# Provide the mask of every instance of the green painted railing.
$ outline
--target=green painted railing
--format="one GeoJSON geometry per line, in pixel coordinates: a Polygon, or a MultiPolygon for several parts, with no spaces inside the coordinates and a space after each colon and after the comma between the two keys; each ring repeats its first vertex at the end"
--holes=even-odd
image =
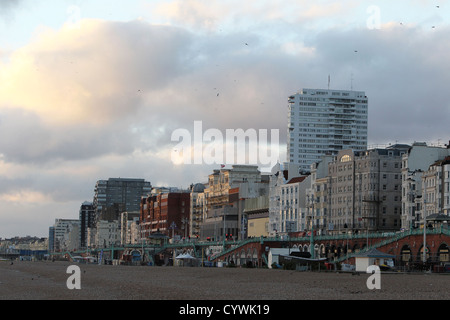
{"type": "MultiPolygon", "coordinates": [[[[264,237],[252,238],[240,241],[197,241],[174,243],[165,243],[162,245],[144,245],[140,244],[123,246],[113,246],[109,248],[98,248],[89,250],[94,254],[102,251],[107,252],[122,251],[126,249],[143,249],[148,255],[150,249],[153,249],[153,254],[162,252],[167,249],[184,248],[193,247],[197,256],[198,252],[197,247],[223,246],[223,251],[212,258],[217,259],[226,254],[242,247],[250,243],[255,243],[282,242],[301,242],[310,244],[311,238],[309,235],[304,237],[287,237],[283,238],[277,237],[264,237]]],[[[386,238],[377,242],[358,252],[361,253],[394,242],[411,235],[422,235],[424,230],[418,229],[401,232],[392,233],[371,233],[328,235],[314,235],[314,242],[322,242],[328,240],[344,240],[367,239],[379,239],[386,238]]],[[[430,230],[427,230],[427,234],[442,234],[450,237],[450,229],[442,227],[430,230]]],[[[57,255],[73,254],[76,255],[86,253],[86,250],[71,252],[66,251],[62,252],[53,252],[50,254],[57,255]]],[[[353,253],[342,257],[335,261],[342,261],[352,257],[356,254],[353,253]]]]}

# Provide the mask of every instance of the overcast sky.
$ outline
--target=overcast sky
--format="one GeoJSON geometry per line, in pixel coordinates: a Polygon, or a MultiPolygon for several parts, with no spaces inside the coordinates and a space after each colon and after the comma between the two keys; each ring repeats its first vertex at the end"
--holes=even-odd
{"type": "Polygon", "coordinates": [[[158,1],[54,0],[0,0],[0,237],[33,235],[48,236],[48,228],[56,218],[78,218],[78,210],[84,200],[92,201],[96,181],[113,177],[144,178],[155,186],[188,187],[191,183],[205,182],[211,171],[221,165],[176,165],[170,160],[175,144],[170,138],[175,129],[183,128],[193,132],[194,121],[202,121],[203,129],[215,128],[224,133],[226,129],[279,129],[279,159],[284,162],[287,124],[287,97],[303,88],[327,88],[329,75],[332,89],[365,91],[369,101],[369,144],[409,143],[420,141],[437,144],[448,143],[450,112],[448,95],[450,79],[450,2],[441,0],[349,1],[175,0],[158,1]]]}

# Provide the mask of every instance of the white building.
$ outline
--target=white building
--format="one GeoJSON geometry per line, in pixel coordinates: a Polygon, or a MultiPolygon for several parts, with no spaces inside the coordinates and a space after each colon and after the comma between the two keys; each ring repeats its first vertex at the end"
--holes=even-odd
{"type": "Polygon", "coordinates": [[[139,232],[136,233],[136,229],[135,225],[140,223],[139,222],[140,217],[139,212],[122,212],[120,215],[120,241],[122,245],[131,244],[137,243],[139,238],[139,232]],[[132,226],[134,227],[133,232],[135,233],[132,233],[132,226]]]}
{"type": "Polygon", "coordinates": [[[422,177],[422,193],[423,205],[422,216],[427,217],[434,214],[444,214],[448,215],[450,211],[450,156],[446,156],[443,160],[439,160],[430,165],[429,169],[425,171],[422,177]]]}
{"type": "MultiPolygon", "coordinates": [[[[285,163],[281,164],[277,163],[272,169],[269,178],[269,236],[276,236],[280,232],[287,232],[281,230],[286,230],[286,219],[282,219],[283,210],[287,210],[286,204],[289,199],[282,199],[282,186],[292,179],[300,176],[299,171],[299,165],[292,163],[285,163]],[[286,202],[282,205],[283,200],[286,202]]],[[[297,217],[299,213],[297,210],[297,217]]]]}
{"type": "Polygon", "coordinates": [[[199,183],[191,186],[190,203],[190,222],[189,220],[190,227],[189,229],[191,238],[196,239],[200,237],[202,223],[206,220],[207,212],[207,206],[206,195],[204,191],[206,187],[205,184],[199,183]]]}
{"type": "Polygon", "coordinates": [[[98,248],[106,248],[110,247],[114,245],[119,245],[121,240],[121,230],[119,221],[116,220],[112,221],[101,220],[97,223],[96,246],[98,248]]]}
{"type": "Polygon", "coordinates": [[[70,219],[55,219],[54,229],[54,246],[53,251],[71,250],[78,249],[79,245],[79,236],[80,220],[70,219]]]}
{"type": "Polygon", "coordinates": [[[322,155],[329,154],[334,154],[343,149],[352,149],[357,152],[367,149],[368,123],[368,100],[365,92],[359,91],[328,90],[320,89],[303,89],[299,92],[288,97],[288,143],[287,158],[288,162],[298,164],[301,170],[309,171],[312,163],[319,161],[322,155]]]}
{"type": "MultiPolygon", "coordinates": [[[[442,183],[442,179],[446,177],[445,169],[449,166],[445,165],[441,168],[429,168],[436,162],[444,159],[450,155],[450,148],[430,146],[423,142],[415,142],[412,147],[402,158],[402,215],[401,224],[402,228],[407,229],[418,226],[422,223],[424,203],[427,211],[427,215],[439,212],[433,212],[439,207],[434,204],[439,196],[435,195],[436,189],[436,183],[442,183]],[[436,180],[436,175],[440,176],[441,180],[436,180]],[[445,174],[439,173],[443,169],[445,174]]],[[[448,195],[444,192],[440,199],[445,203],[441,206],[442,210],[446,210],[445,205],[448,195]]],[[[442,186],[448,190],[448,184],[444,181],[442,186]]]]}
{"type": "Polygon", "coordinates": [[[311,165],[311,183],[310,188],[306,190],[306,213],[309,220],[307,223],[307,230],[309,231],[313,228],[316,234],[326,234],[328,230],[333,230],[333,225],[330,221],[330,211],[331,207],[330,200],[330,186],[329,165],[334,159],[334,156],[324,155],[319,162],[316,162],[311,165]]]}
{"type": "Polygon", "coordinates": [[[306,200],[305,202],[306,189],[310,188],[311,183],[310,180],[310,176],[301,176],[290,179],[286,184],[280,186],[281,192],[280,200],[281,202],[281,207],[279,212],[280,230],[281,233],[296,232],[305,230],[306,224],[306,200]]]}

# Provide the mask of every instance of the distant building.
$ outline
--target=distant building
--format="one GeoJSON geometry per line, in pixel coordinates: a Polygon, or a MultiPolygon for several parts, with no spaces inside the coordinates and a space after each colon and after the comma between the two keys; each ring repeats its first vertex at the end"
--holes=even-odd
{"type": "Polygon", "coordinates": [[[207,185],[202,183],[198,183],[191,186],[190,201],[190,237],[194,239],[199,239],[201,232],[201,227],[206,218],[207,210],[206,200],[206,196],[204,192],[207,185]]]}
{"type": "Polygon", "coordinates": [[[108,248],[112,246],[116,246],[120,245],[120,235],[121,237],[120,222],[117,220],[109,221],[105,220],[101,220],[97,223],[95,243],[94,247],[99,248],[108,248]]]}
{"type": "Polygon", "coordinates": [[[190,193],[187,191],[178,191],[180,192],[158,193],[160,194],[142,197],[141,202],[140,215],[141,237],[144,239],[150,239],[151,235],[156,233],[160,233],[170,237],[180,239],[189,236],[190,198],[190,193]]]}
{"type": "Polygon", "coordinates": [[[285,232],[285,223],[283,222],[282,215],[285,209],[285,205],[282,202],[282,186],[292,179],[300,176],[299,170],[301,170],[298,164],[292,163],[285,163],[281,164],[277,163],[272,169],[269,178],[269,236],[276,236],[281,232],[285,232]]]}
{"type": "Polygon", "coordinates": [[[409,150],[403,155],[402,162],[402,228],[407,229],[420,226],[423,220],[423,217],[441,211],[449,213],[449,202],[448,165],[446,162],[447,157],[450,156],[450,143],[445,147],[428,146],[425,142],[415,142],[409,150]],[[439,185],[439,189],[434,188],[439,185]]]}
{"type": "Polygon", "coordinates": [[[79,239],[80,247],[81,248],[86,248],[87,246],[87,234],[88,228],[92,228],[94,227],[95,217],[94,212],[95,214],[94,208],[92,202],[85,201],[82,204],[79,211],[80,231],[79,239]]]}
{"type": "Polygon", "coordinates": [[[247,165],[233,165],[231,169],[227,169],[215,170],[208,178],[208,184],[204,191],[206,199],[206,216],[202,223],[200,237],[203,241],[209,239],[219,241],[227,239],[239,240],[245,238],[247,225],[247,217],[244,213],[245,200],[249,198],[255,198],[267,194],[268,190],[268,179],[263,178],[257,166],[247,165]]]}
{"type": "Polygon", "coordinates": [[[311,186],[306,192],[306,205],[307,211],[306,215],[308,220],[307,223],[307,230],[311,230],[313,229],[316,234],[327,234],[329,230],[333,229],[330,220],[331,199],[330,194],[331,178],[328,173],[329,171],[329,164],[334,160],[334,156],[326,155],[322,157],[321,161],[311,164],[311,186]]]}
{"type": "Polygon", "coordinates": [[[339,150],[352,149],[357,152],[367,149],[368,125],[368,100],[364,91],[327,90],[323,89],[303,89],[299,92],[288,97],[288,130],[287,134],[288,140],[287,161],[299,165],[301,171],[308,172],[312,163],[320,161],[321,155],[336,155],[339,150]]]}
{"type": "Polygon", "coordinates": [[[138,229],[140,216],[140,212],[122,212],[120,215],[120,225],[119,223],[120,231],[120,243],[123,245],[130,244],[134,244],[138,243],[140,238],[139,236],[138,229]]]}
{"type": "Polygon", "coordinates": [[[279,233],[289,233],[301,231],[305,229],[305,193],[307,188],[310,187],[310,176],[303,175],[305,176],[295,177],[286,182],[285,184],[280,186],[281,192],[280,200],[281,206],[279,213],[280,228],[279,233]]]}
{"type": "Polygon", "coordinates": [[[111,179],[97,181],[95,188],[93,203],[96,219],[99,220],[100,215],[106,211],[110,207],[116,206],[117,209],[120,205],[119,211],[116,211],[117,216],[113,219],[118,220],[120,213],[125,211],[132,212],[139,212],[141,197],[150,194],[152,189],[151,184],[143,179],[117,178],[109,178],[111,179]]]}
{"type": "Polygon", "coordinates": [[[255,198],[245,199],[245,205],[244,212],[247,217],[247,228],[246,232],[248,238],[255,237],[269,237],[269,198],[268,194],[266,195],[255,198]]]}
{"type": "Polygon", "coordinates": [[[364,151],[343,150],[339,152],[334,161],[329,163],[329,172],[330,182],[329,186],[330,206],[329,214],[330,218],[329,233],[335,233],[369,231],[396,231],[401,229],[401,187],[402,183],[401,170],[402,157],[411,146],[405,145],[395,145],[385,149],[375,149],[364,151]]]}
{"type": "Polygon", "coordinates": [[[79,245],[79,231],[80,221],[73,219],[56,219],[52,229],[54,233],[53,236],[53,248],[49,248],[53,251],[58,251],[71,250],[78,249],[79,245]]]}

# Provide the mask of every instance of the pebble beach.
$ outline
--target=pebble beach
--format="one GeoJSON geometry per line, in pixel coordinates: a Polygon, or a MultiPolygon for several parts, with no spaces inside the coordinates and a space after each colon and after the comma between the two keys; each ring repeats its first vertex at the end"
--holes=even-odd
{"type": "Polygon", "coordinates": [[[381,289],[368,289],[366,284],[369,274],[341,273],[333,271],[324,272],[304,272],[284,270],[235,268],[166,267],[130,266],[122,266],[87,264],[79,264],[81,289],[68,290],[67,281],[71,275],[66,269],[73,264],[69,262],[51,262],[3,261],[0,264],[0,299],[5,300],[326,300],[450,300],[450,274],[426,274],[380,273],[381,289]]]}

